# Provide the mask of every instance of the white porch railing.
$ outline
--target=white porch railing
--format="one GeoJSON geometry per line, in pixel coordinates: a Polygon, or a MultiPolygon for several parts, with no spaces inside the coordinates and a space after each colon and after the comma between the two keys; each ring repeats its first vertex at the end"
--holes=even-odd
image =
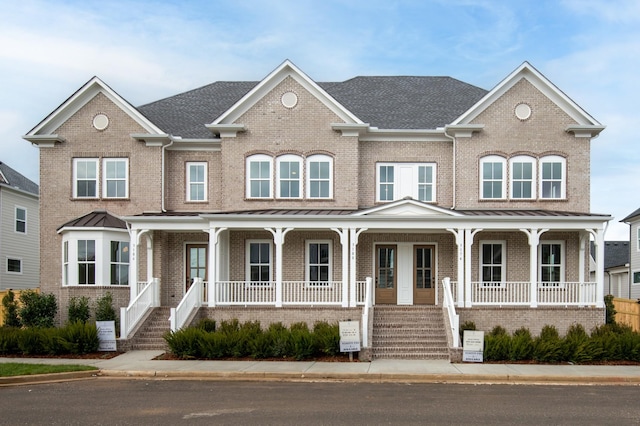
{"type": "Polygon", "coordinates": [[[126,307],[121,308],[121,318],[120,316],[121,329],[120,338],[126,339],[139,322],[145,315],[148,311],[154,307],[160,306],[159,287],[159,279],[153,278],[138,294],[136,298],[126,307]]]}
{"type": "Polygon", "coordinates": [[[373,281],[371,277],[367,277],[364,283],[364,287],[363,291],[364,295],[364,304],[362,314],[362,347],[364,348],[369,347],[369,336],[368,331],[369,317],[373,304],[373,294],[372,285],[373,281]]]}
{"type": "MultiPolygon", "coordinates": [[[[538,282],[536,290],[536,305],[541,306],[591,306],[596,305],[597,282],[566,282],[556,283],[538,282]]],[[[488,283],[484,282],[471,282],[471,305],[498,306],[527,306],[532,305],[531,294],[531,282],[488,283]]],[[[459,283],[452,282],[452,288],[456,288],[459,283]]]]}
{"type": "MultiPolygon", "coordinates": [[[[212,292],[209,302],[214,305],[276,305],[276,282],[264,282],[258,283],[242,281],[219,281],[213,284],[206,283],[208,290],[212,292]]],[[[343,284],[339,281],[324,282],[320,283],[300,281],[282,281],[282,305],[343,305],[343,284]]]]}
{"type": "Polygon", "coordinates": [[[204,291],[203,292],[204,287],[202,278],[195,278],[192,284],[185,295],[176,308],[171,308],[170,321],[170,325],[171,331],[176,331],[182,328],[192,314],[194,310],[198,309],[202,304],[204,291]]]}
{"type": "Polygon", "coordinates": [[[530,294],[531,282],[525,282],[492,283],[480,282],[472,282],[472,296],[471,300],[474,305],[498,305],[502,306],[511,305],[530,305],[530,294]]]}
{"type": "Polygon", "coordinates": [[[356,289],[356,304],[357,306],[361,306],[366,304],[366,298],[367,290],[369,290],[367,286],[367,281],[358,281],[355,283],[356,289]]]}
{"type": "Polygon", "coordinates": [[[452,335],[452,347],[459,347],[459,315],[456,313],[453,295],[450,283],[450,279],[447,277],[442,280],[443,292],[443,309],[446,309],[448,315],[449,323],[452,335]]]}
{"type": "Polygon", "coordinates": [[[565,282],[556,284],[542,283],[538,283],[537,294],[538,305],[557,305],[562,306],[573,305],[584,306],[596,304],[596,282],[565,282]]]}
{"type": "Polygon", "coordinates": [[[316,283],[293,281],[283,281],[282,286],[282,301],[283,305],[341,305],[343,297],[342,288],[342,282],[337,281],[316,283]]]}

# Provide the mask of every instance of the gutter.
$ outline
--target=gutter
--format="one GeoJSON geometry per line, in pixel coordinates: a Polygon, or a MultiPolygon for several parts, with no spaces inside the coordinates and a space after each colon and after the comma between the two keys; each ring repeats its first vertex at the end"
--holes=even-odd
{"type": "Polygon", "coordinates": [[[165,161],[166,149],[171,146],[172,146],[174,142],[174,138],[170,136],[170,143],[162,146],[161,163],[161,210],[163,213],[166,212],[165,203],[165,161]]]}

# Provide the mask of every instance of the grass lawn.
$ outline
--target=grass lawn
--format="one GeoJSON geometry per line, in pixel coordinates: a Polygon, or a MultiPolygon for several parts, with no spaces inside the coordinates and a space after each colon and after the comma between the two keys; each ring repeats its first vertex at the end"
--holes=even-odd
{"type": "Polygon", "coordinates": [[[26,375],[43,374],[82,371],[97,370],[99,369],[95,367],[86,365],[58,365],[38,364],[16,363],[0,363],[0,377],[21,376],[26,375]]]}

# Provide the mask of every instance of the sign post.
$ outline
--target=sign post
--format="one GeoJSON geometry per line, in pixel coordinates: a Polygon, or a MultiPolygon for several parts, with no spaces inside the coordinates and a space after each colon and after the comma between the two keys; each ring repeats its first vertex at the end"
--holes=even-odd
{"type": "Polygon", "coordinates": [[[464,330],[463,341],[463,362],[483,362],[484,336],[484,331],[464,330]]]}
{"type": "Polygon", "coordinates": [[[353,359],[353,352],[360,352],[360,332],[359,321],[339,321],[340,347],[340,352],[349,352],[349,358],[351,362],[353,359]]]}

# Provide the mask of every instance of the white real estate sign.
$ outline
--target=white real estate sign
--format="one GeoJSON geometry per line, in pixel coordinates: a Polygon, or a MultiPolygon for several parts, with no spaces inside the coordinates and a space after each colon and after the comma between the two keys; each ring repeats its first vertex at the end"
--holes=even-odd
{"type": "Polygon", "coordinates": [[[96,321],[96,326],[98,334],[99,344],[98,351],[116,351],[117,349],[115,329],[115,321],[96,321]]]}
{"type": "Polygon", "coordinates": [[[463,339],[463,362],[483,362],[484,335],[483,331],[468,330],[464,330],[463,339]]]}
{"type": "Polygon", "coordinates": [[[360,351],[360,334],[359,321],[339,321],[340,347],[340,352],[356,352],[360,351]]]}

